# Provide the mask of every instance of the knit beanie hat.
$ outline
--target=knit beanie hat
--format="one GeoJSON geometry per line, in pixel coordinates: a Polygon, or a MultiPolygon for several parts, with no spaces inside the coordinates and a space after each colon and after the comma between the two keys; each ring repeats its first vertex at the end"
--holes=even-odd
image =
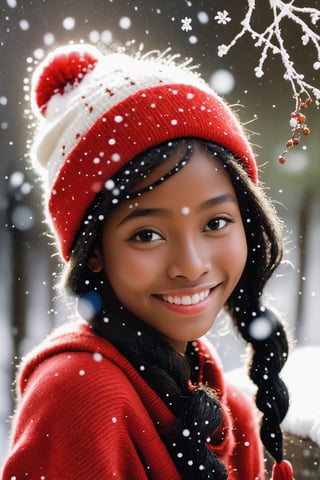
{"type": "Polygon", "coordinates": [[[137,155],[158,144],[181,137],[196,137],[214,142],[228,149],[241,163],[253,181],[257,182],[257,167],[250,144],[236,116],[222,99],[187,64],[177,66],[174,55],[170,57],[148,55],[132,57],[122,53],[104,54],[94,46],[84,44],[61,47],[52,52],[38,68],[34,75],[32,89],[34,111],[40,118],[39,126],[31,152],[33,162],[44,169],[46,177],[45,193],[50,222],[56,235],[62,256],[67,262],[74,239],[87,210],[97,193],[101,191],[108,180],[137,155]]]}

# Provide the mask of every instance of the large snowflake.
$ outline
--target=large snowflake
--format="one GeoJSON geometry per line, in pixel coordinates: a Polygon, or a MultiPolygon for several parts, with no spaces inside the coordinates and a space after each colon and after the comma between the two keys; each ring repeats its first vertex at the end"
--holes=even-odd
{"type": "Polygon", "coordinates": [[[182,30],[187,32],[192,30],[192,26],[191,25],[192,19],[188,17],[185,17],[185,18],[181,20],[182,25],[181,28],[182,30]]]}
{"type": "Polygon", "coordinates": [[[228,11],[224,10],[222,11],[218,11],[215,17],[214,18],[218,24],[226,25],[227,23],[231,21],[231,19],[229,16],[229,15],[228,11]]]}

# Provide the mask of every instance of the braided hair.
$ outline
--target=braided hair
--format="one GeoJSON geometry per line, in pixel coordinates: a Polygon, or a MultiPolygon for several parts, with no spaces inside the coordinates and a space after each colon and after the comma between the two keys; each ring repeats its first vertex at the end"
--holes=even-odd
{"type": "Polygon", "coordinates": [[[236,193],[247,238],[248,256],[245,268],[239,283],[227,301],[225,306],[240,334],[253,347],[249,374],[258,387],[256,399],[257,406],[262,412],[261,438],[266,448],[277,461],[282,460],[282,436],[280,424],[288,409],[288,394],[279,374],[289,352],[284,328],[273,312],[262,305],[261,300],[264,285],[280,262],[282,255],[282,244],[280,223],[273,209],[260,187],[254,185],[243,168],[230,153],[216,144],[196,139],[178,139],[155,147],[134,159],[116,175],[111,184],[111,188],[99,193],[87,213],[73,246],[65,279],[65,287],[79,298],[99,294],[103,299],[102,309],[98,308],[96,314],[90,321],[95,332],[112,342],[128,359],[175,415],[175,425],[163,440],[183,480],[199,479],[223,480],[228,478],[227,469],[210,448],[210,443],[223,442],[222,410],[217,393],[204,386],[191,391],[188,387],[190,381],[197,381],[197,356],[192,342],[188,343],[185,355],[180,354],[161,337],[159,333],[134,316],[116,298],[103,272],[93,273],[88,266],[88,261],[95,247],[101,239],[103,222],[112,208],[125,198],[133,198],[129,195],[144,177],[183,144],[186,152],[178,164],[156,183],[160,183],[178,172],[191,158],[195,142],[199,143],[221,162],[229,175],[236,193]]]}

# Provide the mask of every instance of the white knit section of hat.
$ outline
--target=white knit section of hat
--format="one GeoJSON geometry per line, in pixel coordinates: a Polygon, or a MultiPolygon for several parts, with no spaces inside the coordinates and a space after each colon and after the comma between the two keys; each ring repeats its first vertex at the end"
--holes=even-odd
{"type": "MultiPolygon", "coordinates": [[[[198,87],[212,95],[213,91],[199,76],[188,69],[171,64],[166,64],[154,59],[137,60],[124,54],[113,54],[102,58],[98,61],[94,70],[88,73],[78,86],[67,91],[62,94],[55,94],[48,103],[46,115],[46,119],[40,124],[36,140],[31,151],[31,157],[34,163],[47,168],[48,187],[50,189],[59,170],[68,154],[79,141],[79,135],[84,135],[101,115],[128,97],[147,88],[161,85],[178,84],[190,85],[198,87]],[[114,94],[111,96],[104,92],[107,87],[114,94]],[[61,156],[62,146],[66,156],[61,156]],[[85,102],[92,111],[84,107],[85,102]],[[131,80],[135,84],[130,84],[131,80]],[[82,96],[86,97],[83,101],[82,96]]],[[[120,122],[121,118],[115,119],[120,122]]]]}

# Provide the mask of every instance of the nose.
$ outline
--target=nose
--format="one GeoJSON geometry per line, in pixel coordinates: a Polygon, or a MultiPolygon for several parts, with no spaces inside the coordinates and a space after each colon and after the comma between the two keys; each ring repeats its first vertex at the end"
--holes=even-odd
{"type": "Polygon", "coordinates": [[[168,276],[173,279],[178,278],[183,278],[189,281],[195,281],[210,271],[211,267],[210,256],[203,242],[188,238],[184,238],[183,241],[177,243],[171,254],[171,259],[168,265],[168,276]]]}

